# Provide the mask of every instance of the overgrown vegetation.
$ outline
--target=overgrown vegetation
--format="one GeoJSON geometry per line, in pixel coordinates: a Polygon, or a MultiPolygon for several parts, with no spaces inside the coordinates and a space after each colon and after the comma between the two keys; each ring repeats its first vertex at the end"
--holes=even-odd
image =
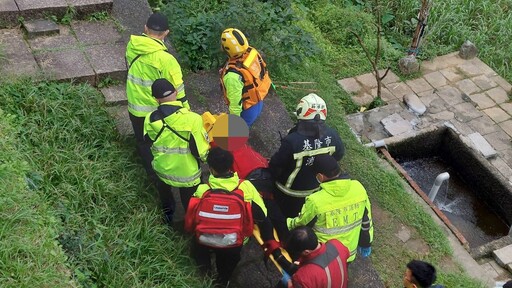
{"type": "MultiPolygon", "coordinates": [[[[507,0],[486,0],[477,2],[461,0],[449,0],[445,1],[434,1],[428,21],[427,34],[423,43],[420,56],[427,57],[446,54],[450,52],[457,51],[465,40],[471,40],[480,50],[478,57],[510,82],[512,82],[512,70],[510,64],[512,60],[512,45],[511,36],[507,27],[512,27],[512,2],[507,0]]],[[[413,0],[406,0],[402,1],[387,1],[388,7],[395,17],[388,25],[388,38],[392,39],[403,46],[410,42],[411,28],[415,22],[414,18],[419,8],[419,1],[413,0]]]]}
{"type": "Polygon", "coordinates": [[[97,84],[97,86],[99,89],[119,85],[121,84],[121,81],[114,79],[109,76],[108,76],[104,78],[97,84]]]}
{"type": "Polygon", "coordinates": [[[290,0],[274,1],[254,1],[249,4],[243,1],[199,1],[177,0],[162,8],[162,12],[173,16],[169,18],[172,23],[173,31],[170,36],[173,44],[178,51],[182,52],[187,65],[193,70],[206,69],[220,66],[226,57],[220,49],[220,43],[219,36],[226,27],[236,27],[242,30],[250,40],[250,45],[258,48],[270,59],[281,59],[294,63],[299,63],[305,58],[319,54],[319,50],[310,36],[301,29],[296,23],[298,19],[292,8],[290,0]]]}
{"type": "Polygon", "coordinates": [[[72,6],[68,6],[66,10],[66,11],[62,17],[59,17],[53,14],[46,14],[46,18],[58,24],[66,25],[70,25],[74,18],[76,17],[77,13],[76,8],[72,6]]]}
{"type": "Polygon", "coordinates": [[[115,125],[104,109],[102,95],[90,86],[43,82],[39,83],[24,80],[19,82],[5,84],[0,87],[0,109],[11,115],[7,119],[20,130],[6,129],[5,117],[1,117],[2,151],[1,174],[2,188],[7,188],[0,199],[2,231],[2,267],[8,264],[9,268],[1,269],[8,282],[0,281],[3,287],[22,287],[36,284],[47,287],[63,287],[74,282],[83,287],[207,287],[210,283],[204,283],[194,275],[195,268],[187,257],[188,243],[161,224],[160,213],[150,192],[149,184],[142,181],[144,173],[140,165],[134,161],[133,143],[126,143],[115,130],[115,125]],[[18,140],[19,151],[13,150],[14,143],[5,142],[6,135],[18,140]],[[26,191],[23,178],[24,173],[28,175],[33,190],[26,191]],[[56,243],[57,238],[67,257],[67,263],[63,264],[64,256],[56,243]],[[13,158],[13,155],[26,155],[26,159],[13,158]],[[51,215],[55,215],[59,220],[52,220],[51,215]]]}
{"type": "MultiPolygon", "coordinates": [[[[160,223],[160,212],[148,184],[141,180],[145,175],[140,165],[134,161],[133,144],[119,137],[112,121],[103,109],[101,95],[88,86],[42,82],[38,84],[24,80],[0,86],[0,159],[0,183],[2,190],[0,201],[1,286],[20,287],[36,284],[51,287],[205,287],[210,285],[194,275],[195,268],[188,258],[186,240],[168,231],[160,223]]],[[[245,32],[251,44],[265,54],[274,82],[311,81],[329,106],[329,124],[337,128],[346,144],[347,152],[342,165],[353,177],[363,182],[374,202],[389,212],[393,221],[414,227],[431,249],[427,255],[387,245],[394,231],[386,231],[386,227],[377,227],[372,259],[387,287],[401,287],[404,265],[412,258],[424,258],[439,267],[451,252],[445,237],[428,214],[424,213],[404,190],[398,174],[380,169],[378,157],[373,150],[362,147],[351,133],[343,116],[359,109],[336,83],[337,79],[369,72],[373,69],[350,31],[356,31],[368,45],[371,54],[377,47],[375,22],[370,1],[356,0],[285,0],[281,1],[213,0],[153,0],[169,17],[172,29],[171,40],[192,70],[217,68],[225,57],[220,50],[218,37],[223,29],[232,26],[245,32]]],[[[420,57],[424,59],[454,51],[467,39],[475,43],[480,50],[480,58],[512,83],[511,61],[512,40],[507,28],[512,26],[512,3],[507,0],[484,0],[474,4],[464,0],[435,1],[420,57]]],[[[417,0],[385,1],[386,6],[382,15],[383,34],[381,67],[394,66],[410,44],[419,5],[417,0]]],[[[457,270],[450,272],[441,269],[438,281],[448,287],[483,287],[457,270]]],[[[277,93],[291,112],[305,92],[278,88],[277,93]]],[[[60,23],[69,23],[76,13],[71,10],[61,19],[55,19],[60,23]]],[[[94,19],[101,20],[106,15],[98,14],[94,19]]]]}
{"type": "Polygon", "coordinates": [[[89,21],[98,22],[106,21],[111,19],[111,17],[108,11],[97,11],[99,12],[95,12],[87,16],[87,20],[89,21]]]}
{"type": "MultiPolygon", "coordinates": [[[[405,191],[397,174],[383,170],[374,151],[362,147],[353,136],[344,119],[345,113],[351,113],[359,109],[336,83],[337,79],[370,72],[372,68],[363,51],[349,31],[356,31],[367,44],[369,53],[374,54],[377,44],[371,1],[352,0],[232,1],[196,0],[192,1],[172,1],[161,10],[168,15],[173,27],[182,27],[170,37],[177,50],[189,62],[193,62],[192,69],[204,69],[215,67],[221,54],[218,36],[223,29],[233,25],[245,32],[251,45],[265,53],[274,82],[313,81],[319,95],[325,99],[329,107],[329,123],[336,127],[346,142],[347,148],[346,158],[341,162],[354,178],[361,180],[369,192],[372,199],[391,214],[394,219],[415,228],[430,247],[430,252],[426,255],[413,252],[403,253],[403,249],[390,247],[378,240],[393,231],[377,230],[373,260],[388,287],[400,287],[404,265],[412,258],[423,258],[438,266],[451,252],[446,238],[428,214],[423,211],[405,191]],[[283,33],[295,34],[291,44],[281,42],[283,33]],[[278,22],[271,16],[280,9],[286,11],[278,22]],[[300,33],[290,32],[290,26],[299,29],[300,33]],[[198,59],[209,59],[200,63],[194,63],[198,59]],[[302,54],[305,49],[308,53],[302,54]]],[[[451,0],[443,2],[435,2],[429,21],[429,26],[420,55],[422,59],[458,50],[465,39],[473,40],[481,50],[480,58],[508,79],[512,78],[507,64],[502,64],[501,60],[510,62],[510,55],[502,55],[509,51],[511,36],[497,27],[510,27],[510,14],[496,13],[498,8],[508,11],[510,5],[502,1],[484,1],[478,4],[470,4],[462,0],[451,0]],[[489,55],[498,49],[502,49],[501,55],[496,57],[489,55]],[[462,11],[469,12],[475,17],[465,16],[462,11]],[[500,36],[499,45],[493,40],[500,36]],[[495,22],[496,15],[504,16],[495,22]],[[442,27],[450,27],[448,34],[442,27]],[[477,6],[485,8],[477,10],[477,6]]],[[[383,1],[382,25],[383,29],[381,68],[389,66],[396,67],[397,60],[404,56],[411,42],[420,2],[415,0],[383,1]]],[[[439,281],[449,287],[482,287],[480,283],[475,282],[456,269],[451,272],[441,271],[439,281]]],[[[278,88],[277,92],[291,112],[298,99],[308,93],[278,88]]]]}

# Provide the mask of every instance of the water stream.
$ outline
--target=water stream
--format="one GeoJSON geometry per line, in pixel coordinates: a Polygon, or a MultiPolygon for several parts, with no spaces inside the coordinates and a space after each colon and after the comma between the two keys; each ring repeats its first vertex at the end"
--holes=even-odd
{"type": "Polygon", "coordinates": [[[498,217],[486,203],[478,197],[478,191],[474,191],[471,187],[464,182],[455,170],[440,157],[431,157],[403,161],[396,159],[407,172],[418,184],[425,193],[429,192],[437,175],[443,172],[448,172],[451,178],[443,184],[440,189],[434,202],[464,236],[468,240],[470,247],[474,248],[500,238],[508,234],[509,228],[507,224],[499,217],[498,217]]]}

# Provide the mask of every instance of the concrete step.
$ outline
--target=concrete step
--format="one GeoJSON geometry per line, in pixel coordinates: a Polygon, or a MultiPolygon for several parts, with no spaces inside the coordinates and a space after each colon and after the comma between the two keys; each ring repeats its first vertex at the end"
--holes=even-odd
{"type": "Polygon", "coordinates": [[[5,29],[0,31],[0,46],[2,46],[4,59],[0,59],[0,73],[3,77],[0,77],[0,82],[7,81],[10,77],[27,76],[36,77],[42,73],[29,47],[27,46],[23,35],[19,29],[5,29]]]}
{"type": "Polygon", "coordinates": [[[117,106],[107,107],[107,110],[110,115],[114,118],[116,124],[116,128],[120,134],[126,136],[133,135],[133,130],[126,105],[121,105],[123,106],[117,106]]]}
{"type": "Polygon", "coordinates": [[[57,34],[59,34],[59,26],[54,22],[49,20],[41,19],[34,20],[23,21],[23,26],[27,32],[27,36],[30,40],[39,36],[47,36],[57,34]]]}
{"type": "Polygon", "coordinates": [[[105,100],[107,106],[112,106],[127,105],[126,87],[126,83],[122,83],[122,84],[99,89],[104,96],[105,100]]]}
{"type": "Polygon", "coordinates": [[[24,21],[45,18],[49,15],[54,16],[60,19],[66,15],[68,15],[74,19],[83,19],[87,16],[95,12],[106,11],[111,11],[113,6],[113,0],[36,0],[2,0],[0,3],[0,28],[10,28],[18,26],[18,18],[23,17],[24,21]]]}
{"type": "Polygon", "coordinates": [[[508,246],[501,248],[497,250],[493,251],[493,254],[494,258],[498,264],[506,268],[507,264],[512,264],[512,245],[508,245],[508,246]]]}
{"type": "Polygon", "coordinates": [[[44,75],[45,79],[51,80],[66,81],[72,80],[96,85],[106,78],[122,81],[126,79],[125,45],[122,41],[122,36],[112,20],[98,22],[82,21],[73,21],[70,26],[58,25],[60,33],[48,36],[42,36],[25,40],[20,29],[8,29],[0,30],[0,42],[4,47],[5,60],[0,67],[0,71],[7,75],[15,76],[22,75],[44,75]],[[20,67],[20,62],[26,64],[20,67]]]}

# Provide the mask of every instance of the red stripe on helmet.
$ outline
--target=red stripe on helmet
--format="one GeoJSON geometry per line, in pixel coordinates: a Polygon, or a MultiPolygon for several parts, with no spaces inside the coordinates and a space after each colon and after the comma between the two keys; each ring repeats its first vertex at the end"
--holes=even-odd
{"type": "Polygon", "coordinates": [[[304,117],[306,117],[313,113],[317,112],[315,109],[309,108],[308,109],[304,115],[304,117]]]}

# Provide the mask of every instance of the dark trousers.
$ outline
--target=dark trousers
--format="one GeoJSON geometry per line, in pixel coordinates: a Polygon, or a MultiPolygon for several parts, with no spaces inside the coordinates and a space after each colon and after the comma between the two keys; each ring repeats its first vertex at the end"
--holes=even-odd
{"type": "Polygon", "coordinates": [[[241,250],[243,246],[236,247],[230,248],[211,248],[200,244],[194,241],[193,244],[192,254],[199,267],[202,272],[207,273],[211,270],[211,254],[215,254],[216,265],[217,273],[218,273],[217,282],[223,286],[227,285],[228,282],[232,274],[241,258],[241,250]]]}
{"type": "MultiPolygon", "coordinates": [[[[159,193],[159,196],[164,214],[168,220],[171,220],[175,210],[175,200],[172,193],[172,187],[161,180],[156,174],[152,167],[153,156],[151,150],[152,143],[149,139],[145,139],[143,134],[144,128],[144,121],[145,117],[137,117],[129,113],[129,117],[132,125],[136,142],[136,148],[137,152],[142,159],[142,163],[151,182],[154,183],[159,193]]],[[[197,190],[197,185],[192,187],[179,188],[181,201],[186,212],[192,194],[197,190]]]]}
{"type": "Polygon", "coordinates": [[[305,198],[301,197],[293,197],[285,194],[281,191],[277,189],[275,194],[274,195],[275,200],[278,206],[280,207],[283,214],[286,218],[292,218],[297,217],[303,206],[305,202],[305,198]]]}
{"type": "MultiPolygon", "coordinates": [[[[159,178],[156,183],[157,184],[157,188],[164,213],[167,216],[173,216],[175,209],[175,200],[172,191],[172,186],[171,186],[164,182],[159,178]]],[[[181,202],[185,212],[186,212],[188,205],[193,194],[197,189],[198,185],[190,187],[182,187],[178,188],[180,196],[181,202]]]]}
{"type": "Polygon", "coordinates": [[[289,230],[287,226],[286,219],[281,210],[274,200],[270,199],[263,198],[264,202],[267,209],[267,213],[268,217],[271,221],[273,226],[276,231],[278,236],[281,243],[285,243],[287,241],[289,234],[289,230]]]}
{"type": "Polygon", "coordinates": [[[286,222],[286,218],[283,214],[280,208],[277,204],[275,200],[276,188],[274,181],[268,169],[264,169],[260,168],[253,171],[246,177],[254,186],[260,193],[264,201],[265,205],[267,209],[267,215],[276,231],[281,242],[286,241],[288,237],[289,231],[286,222]]]}
{"type": "Polygon", "coordinates": [[[146,140],[143,133],[144,129],[144,121],[145,117],[137,117],[129,113],[129,117],[131,122],[134,133],[135,141],[136,139],[136,148],[137,152],[141,158],[143,166],[147,174],[152,182],[155,182],[158,178],[152,167],[151,163],[153,159],[153,154],[152,156],[151,148],[152,144],[150,140],[146,140]]]}

